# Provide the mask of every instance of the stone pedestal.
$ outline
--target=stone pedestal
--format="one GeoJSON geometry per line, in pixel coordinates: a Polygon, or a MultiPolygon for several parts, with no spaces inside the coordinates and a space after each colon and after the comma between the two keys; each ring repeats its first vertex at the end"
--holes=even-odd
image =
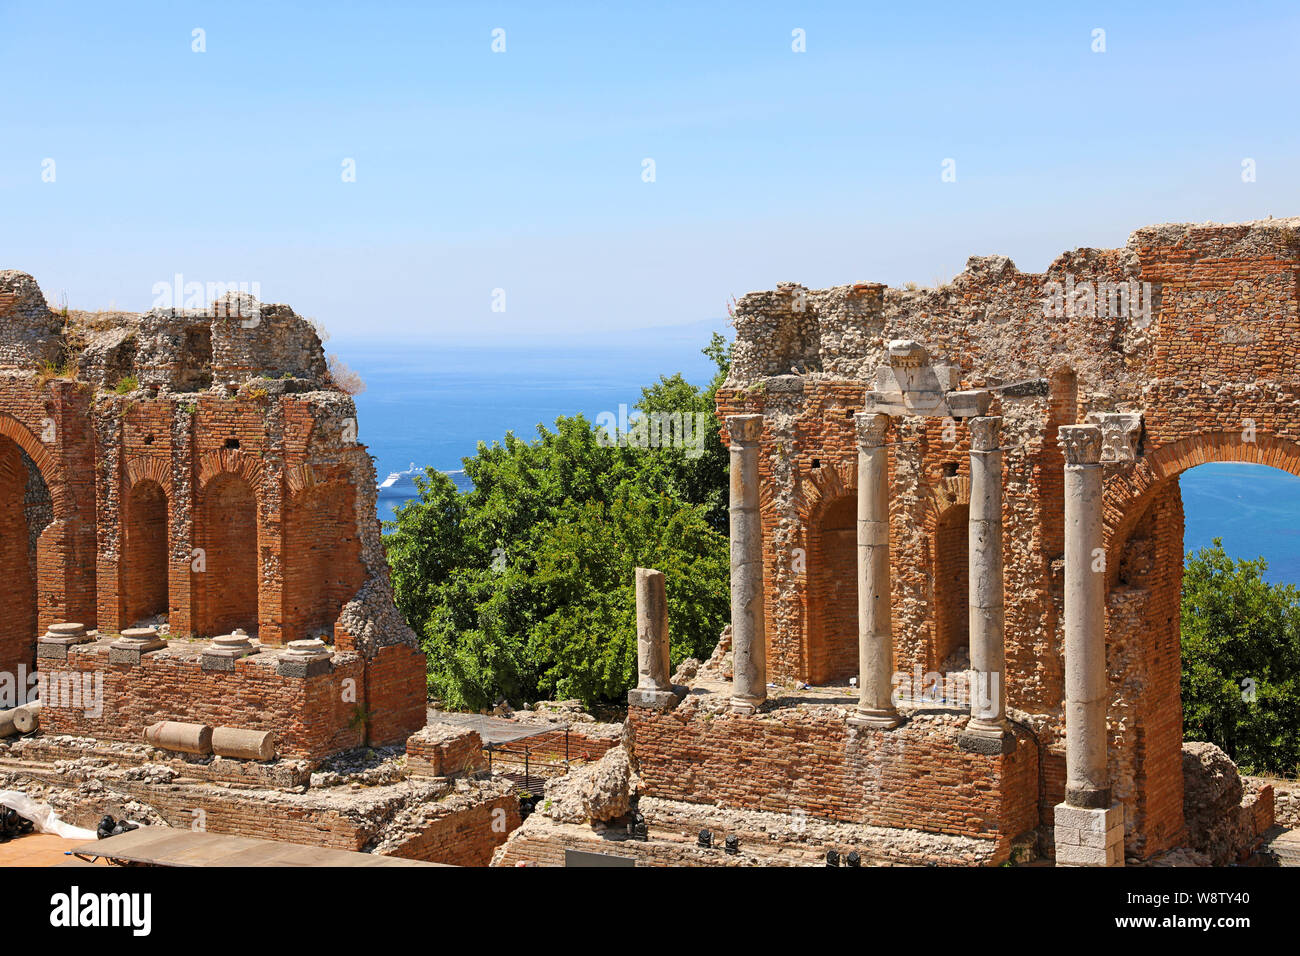
{"type": "Polygon", "coordinates": [[[1061,426],[1058,437],[1065,454],[1065,556],[1064,635],[1066,748],[1066,804],[1073,808],[1104,809],[1111,807],[1111,789],[1108,775],[1106,714],[1108,699],[1105,634],[1105,553],[1103,549],[1103,474],[1099,463],[1102,447],[1101,430],[1095,425],[1061,426]]]}
{"type": "Polygon", "coordinates": [[[730,441],[730,517],[731,617],[733,658],[733,691],[730,708],[739,713],[754,713],[766,698],[766,644],[763,583],[762,535],[759,511],[758,453],[763,424],[762,415],[728,416],[727,425],[730,441]]]}
{"type": "Polygon", "coordinates": [[[166,647],[167,643],[153,627],[133,628],[123,630],[118,638],[109,644],[109,664],[121,664],[138,665],[144,653],[166,647]]]}
{"type": "Polygon", "coordinates": [[[957,741],[963,749],[983,753],[1006,753],[1015,745],[1005,713],[1005,667],[1002,526],[1002,451],[1000,445],[1001,417],[978,417],[970,419],[970,496],[968,530],[970,690],[970,720],[957,741]]]}
{"type": "Polygon", "coordinates": [[[320,639],[293,640],[278,654],[277,675],[302,678],[328,673],[332,666],[332,649],[320,639]]]}
{"type": "Polygon", "coordinates": [[[1054,838],[1057,866],[1124,866],[1124,810],[1122,804],[1116,803],[1107,808],[1080,808],[1062,802],[1054,808],[1054,838]]]}
{"type": "Polygon", "coordinates": [[[233,672],[234,662],[238,659],[258,652],[259,648],[253,644],[245,631],[237,628],[232,634],[215,637],[210,645],[202,651],[200,661],[202,671],[222,671],[233,672]]]}
{"type": "Polygon", "coordinates": [[[68,649],[74,645],[91,642],[93,638],[88,634],[84,625],[80,623],[66,622],[51,624],[44,635],[37,639],[36,655],[38,660],[66,661],[68,657],[68,649]]]}
{"type": "Polygon", "coordinates": [[[670,672],[670,652],[665,579],[663,572],[654,569],[636,568],[635,575],[638,669],[638,684],[628,694],[629,705],[665,710],[677,701],[671,685],[670,672]]]}
{"type": "Polygon", "coordinates": [[[857,711],[849,720],[855,725],[881,729],[897,727],[901,722],[891,699],[894,669],[889,554],[888,455],[885,441],[891,417],[884,414],[859,413],[855,417],[859,449],[858,464],[857,572],[859,672],[860,693],[857,711]]]}

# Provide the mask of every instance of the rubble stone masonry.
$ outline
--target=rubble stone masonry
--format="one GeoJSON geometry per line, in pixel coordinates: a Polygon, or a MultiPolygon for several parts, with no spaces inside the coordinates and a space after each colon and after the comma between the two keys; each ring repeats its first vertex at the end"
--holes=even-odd
{"type": "Polygon", "coordinates": [[[44,669],[102,673],[107,701],[100,717],[48,707],[43,721],[58,730],[113,739],[136,739],[146,723],[160,719],[228,721],[239,727],[275,730],[283,753],[318,754],[346,746],[400,740],[424,723],[424,661],[415,636],[396,611],[380,540],[373,461],[357,439],[356,406],[329,376],[319,337],[292,309],[231,294],[204,310],[156,310],[146,314],[52,312],[32,277],[9,270],[0,280],[0,671],[35,668],[37,635],[56,622],[79,622],[102,639],[76,648],[67,661],[41,661],[44,669]],[[168,648],[147,652],[137,666],[109,660],[108,642],[127,627],[161,623],[168,648]],[[256,639],[258,653],[221,672],[204,668],[199,657],[208,640],[240,627],[256,639]],[[323,638],[333,659],[302,677],[277,672],[276,648],[308,638],[323,638]]]}
{"type": "MultiPolygon", "coordinates": [[[[935,289],[894,289],[870,282],[813,291],[789,282],[739,299],[731,374],[718,396],[719,417],[762,414],[760,474],[768,678],[780,686],[841,682],[856,673],[856,602],[852,576],[857,458],[853,420],[893,339],[912,339],[926,346],[932,361],[959,367],[962,388],[992,391],[990,414],[1002,416],[1006,693],[1010,714],[1021,726],[1015,751],[994,768],[904,731],[868,747],[830,717],[786,715],[758,723],[718,717],[715,730],[670,713],[634,715],[638,764],[652,794],[776,808],[794,798],[819,804],[833,818],[972,834],[986,826],[992,804],[1002,825],[1025,814],[1024,776],[1032,776],[1040,822],[1047,829],[1063,792],[1063,462],[1056,431],[1061,425],[1101,421],[1103,437],[1107,660],[1110,686],[1108,760],[1114,798],[1125,806],[1125,854],[1142,859],[1177,845],[1183,837],[1179,624],[1183,551],[1179,473],[1204,462],[1253,462],[1300,474],[1300,218],[1225,225],[1163,225],[1138,229],[1124,248],[1063,253],[1043,274],[1022,273],[1003,256],[974,257],[952,282],[935,289]],[[870,751],[860,771],[890,785],[870,793],[845,770],[870,751]],[[1021,733],[1032,728],[1042,760],[1021,733]],[[1105,413],[1131,413],[1132,428],[1105,413]],[[1121,308],[1120,288],[1138,297],[1121,308]],[[986,806],[987,786],[1002,795],[986,806]]],[[[965,668],[965,513],[970,503],[967,424],[938,418],[898,417],[889,433],[890,569],[895,661],[899,671],[965,668]]]]}

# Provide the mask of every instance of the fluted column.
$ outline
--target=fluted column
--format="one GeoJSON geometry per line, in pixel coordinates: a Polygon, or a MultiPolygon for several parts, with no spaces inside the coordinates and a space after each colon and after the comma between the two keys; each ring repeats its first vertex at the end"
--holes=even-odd
{"type": "Polygon", "coordinates": [[[858,413],[855,417],[858,442],[858,505],[857,538],[859,674],[860,690],[857,712],[852,719],[855,724],[879,728],[895,728],[900,722],[891,698],[894,669],[890,579],[889,528],[888,452],[884,442],[891,418],[886,414],[858,413]]]}
{"type": "Polygon", "coordinates": [[[763,584],[762,535],[759,512],[758,452],[763,423],[763,415],[741,415],[727,417],[727,427],[730,438],[730,533],[731,611],[733,663],[733,691],[730,708],[740,713],[753,713],[766,698],[766,646],[763,584]]]}
{"type": "Polygon", "coordinates": [[[1002,482],[1001,417],[970,418],[970,497],[968,527],[969,645],[971,668],[970,719],[959,741],[965,749],[1000,754],[1013,743],[1006,717],[1002,527],[1002,482]]]}

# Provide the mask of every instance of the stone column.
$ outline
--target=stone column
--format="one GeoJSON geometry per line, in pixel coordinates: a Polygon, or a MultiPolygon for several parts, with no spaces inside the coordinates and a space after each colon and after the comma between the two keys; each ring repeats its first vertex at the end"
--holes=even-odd
{"type": "Polygon", "coordinates": [[[733,682],[732,710],[752,714],[766,698],[766,648],[763,582],[762,537],[759,510],[758,444],[763,425],[763,415],[728,416],[727,425],[730,441],[730,545],[733,682]]]}
{"type": "Polygon", "coordinates": [[[661,571],[637,567],[635,573],[638,673],[637,687],[628,691],[628,705],[663,709],[675,702],[670,676],[668,619],[666,603],[665,575],[661,571]]]}
{"type": "Polygon", "coordinates": [[[1001,417],[976,417],[970,419],[970,495],[968,529],[969,626],[971,717],[958,742],[964,749],[986,753],[1007,753],[1015,744],[1005,712],[1004,585],[1002,539],[1002,451],[1000,445],[1001,417]]]}
{"type": "Polygon", "coordinates": [[[1064,625],[1066,756],[1065,802],[1055,808],[1055,839],[1058,863],[1069,865],[1123,865],[1123,807],[1112,803],[1107,768],[1107,736],[1106,717],[1108,698],[1105,633],[1105,568],[1103,544],[1103,476],[1101,463],[1101,431],[1096,425],[1072,425],[1059,428],[1059,440],[1065,456],[1065,566],[1064,625]]]}
{"type": "Polygon", "coordinates": [[[860,693],[857,713],[850,719],[854,724],[883,729],[897,727],[900,722],[891,698],[894,667],[890,585],[888,455],[884,439],[891,420],[886,414],[858,413],[855,417],[858,440],[858,475],[857,564],[859,672],[860,693]]]}

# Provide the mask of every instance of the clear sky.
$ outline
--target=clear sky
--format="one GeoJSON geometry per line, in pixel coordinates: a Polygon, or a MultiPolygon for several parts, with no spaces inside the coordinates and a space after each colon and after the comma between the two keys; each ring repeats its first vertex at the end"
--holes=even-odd
{"type": "Polygon", "coordinates": [[[172,280],[259,282],[263,300],[288,302],[344,340],[599,342],[624,330],[718,319],[729,297],[791,279],[815,287],[858,281],[932,284],[959,272],[969,254],[1008,253],[1023,270],[1040,270],[1065,248],[1122,245],[1133,228],[1153,222],[1245,219],[1299,214],[1298,8],[1286,3],[1075,4],[795,3],[680,4],[72,3],[0,1],[0,267],[32,272],[55,305],[147,310],[156,283],[172,280]],[[1256,181],[1242,182],[1242,160],[1255,160],[1256,181]],[[492,311],[494,289],[505,290],[505,312],[492,311]],[[493,52],[493,30],[505,30],[505,52],[493,52]],[[806,52],[794,52],[793,30],[804,30],[806,52]],[[944,160],[955,160],[955,182],[943,182],[944,160]],[[355,182],[344,182],[344,161],[355,161],[355,182]],[[654,182],[644,182],[644,159],[654,160],[654,182]]]}

